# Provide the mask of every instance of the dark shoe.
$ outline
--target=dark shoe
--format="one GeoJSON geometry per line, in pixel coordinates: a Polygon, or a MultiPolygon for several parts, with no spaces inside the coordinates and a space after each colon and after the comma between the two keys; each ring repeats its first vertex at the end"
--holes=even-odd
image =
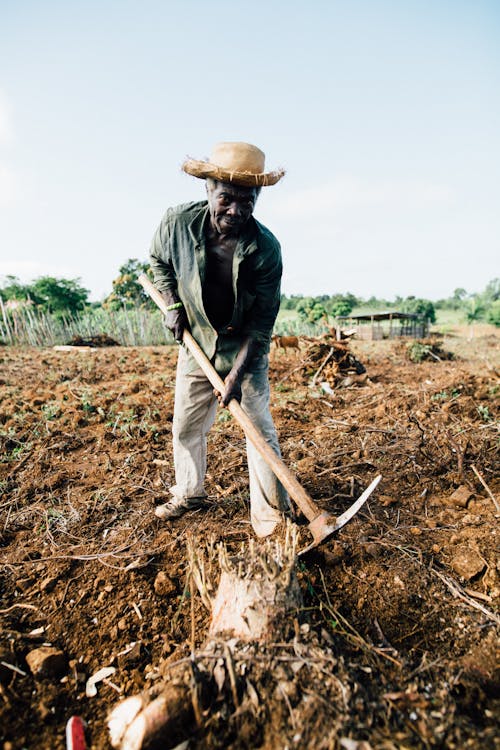
{"type": "Polygon", "coordinates": [[[187,512],[192,510],[196,510],[205,506],[206,505],[205,498],[203,497],[180,498],[174,497],[168,502],[155,508],[155,516],[162,520],[171,520],[179,518],[187,512]]]}

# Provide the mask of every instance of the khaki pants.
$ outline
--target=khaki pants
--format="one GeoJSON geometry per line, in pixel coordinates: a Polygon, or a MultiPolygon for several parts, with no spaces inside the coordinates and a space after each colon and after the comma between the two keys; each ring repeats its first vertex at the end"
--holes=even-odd
{"type": "MultiPolygon", "coordinates": [[[[174,413],[172,433],[176,484],[170,491],[174,496],[182,498],[206,496],[204,485],[207,462],[207,434],[214,422],[218,403],[213,393],[213,387],[200,369],[187,373],[187,354],[181,346],[177,367],[174,413]]],[[[256,449],[246,440],[250,487],[250,513],[252,525],[257,536],[264,537],[272,533],[290,507],[288,494],[256,449]]],[[[259,429],[275,452],[280,455],[278,440],[269,408],[270,398],[267,357],[262,357],[243,378],[241,406],[259,429]]]]}

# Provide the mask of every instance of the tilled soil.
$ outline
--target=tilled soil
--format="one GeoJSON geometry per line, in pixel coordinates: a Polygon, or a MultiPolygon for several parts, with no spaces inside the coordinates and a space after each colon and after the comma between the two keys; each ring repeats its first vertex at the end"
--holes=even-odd
{"type": "MultiPolygon", "coordinates": [[[[299,559],[297,569],[305,604],[302,612],[292,614],[292,639],[246,656],[252,688],[249,700],[236,707],[221,697],[188,732],[190,748],[346,748],[350,750],[422,748],[497,748],[500,674],[498,667],[498,498],[498,335],[491,330],[471,341],[457,336],[441,343],[456,359],[410,362],[402,342],[351,343],[352,350],[367,372],[337,379],[326,391],[306,352],[272,350],[271,360],[272,408],[284,459],[319,505],[336,516],[345,510],[377,474],[383,474],[379,487],[362,511],[331,540],[299,559]]],[[[65,748],[65,723],[74,714],[85,719],[88,748],[109,748],[105,716],[118,699],[144,690],[160,678],[167,683],[175,665],[205,644],[209,614],[187,583],[186,539],[208,550],[221,540],[239,550],[253,538],[249,520],[244,438],[226,410],[220,409],[209,439],[208,509],[188,514],[173,524],[155,519],[154,504],[166,502],[173,475],[170,436],[176,356],[176,348],[111,348],[74,352],[3,347],[0,351],[1,543],[0,737],[4,750],[65,748]],[[85,682],[101,668],[116,668],[89,698],[85,682]],[[50,659],[34,662],[43,644],[52,649],[50,659]]],[[[310,542],[306,523],[299,517],[301,541],[310,542]]]]}

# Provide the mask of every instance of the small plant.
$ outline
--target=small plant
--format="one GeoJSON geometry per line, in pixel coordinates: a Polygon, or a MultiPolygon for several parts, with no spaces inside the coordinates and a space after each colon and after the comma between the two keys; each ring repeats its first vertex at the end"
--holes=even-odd
{"type": "Polygon", "coordinates": [[[488,406],[481,404],[477,406],[477,411],[481,418],[484,422],[488,422],[492,421],[493,417],[490,413],[488,406]]]}
{"type": "Polygon", "coordinates": [[[82,393],[80,397],[80,401],[82,409],[86,415],[94,414],[97,410],[92,402],[92,398],[93,394],[89,389],[85,389],[82,393]]]}
{"type": "Polygon", "coordinates": [[[283,393],[287,392],[291,390],[290,387],[280,382],[279,382],[275,384],[274,389],[277,392],[283,393]]]}
{"type": "Polygon", "coordinates": [[[441,401],[452,400],[457,398],[461,395],[459,389],[453,388],[450,392],[444,390],[435,394],[430,399],[436,401],[441,401]]]}
{"type": "Polygon", "coordinates": [[[60,412],[60,408],[58,403],[54,401],[42,405],[41,410],[44,418],[46,422],[52,420],[58,416],[60,412]]]}
{"type": "Polygon", "coordinates": [[[420,363],[429,357],[432,350],[431,346],[427,344],[424,344],[418,341],[415,341],[408,344],[407,349],[408,356],[411,361],[416,363],[420,363]]]}
{"type": "Polygon", "coordinates": [[[448,398],[448,394],[445,390],[438,393],[432,395],[431,400],[436,401],[445,400],[448,398]]]}

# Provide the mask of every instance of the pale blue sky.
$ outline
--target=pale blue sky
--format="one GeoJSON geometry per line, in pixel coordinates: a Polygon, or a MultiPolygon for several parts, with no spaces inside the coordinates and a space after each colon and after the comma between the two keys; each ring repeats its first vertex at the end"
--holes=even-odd
{"type": "Polygon", "coordinates": [[[350,291],[361,296],[417,295],[434,299],[450,295],[457,286],[478,292],[500,272],[500,2],[434,0],[256,1],[252,3],[201,0],[121,2],[111,0],[59,1],[0,0],[0,276],[13,272],[26,282],[41,274],[79,278],[97,300],[109,293],[119,266],[129,258],[147,259],[151,238],[167,206],[204,198],[204,183],[179,171],[185,155],[204,159],[218,140],[245,140],[265,150],[269,169],[284,165],[288,173],[279,185],[262,190],[255,214],[281,240],[285,266],[284,293],[327,294],[350,291]]]}

